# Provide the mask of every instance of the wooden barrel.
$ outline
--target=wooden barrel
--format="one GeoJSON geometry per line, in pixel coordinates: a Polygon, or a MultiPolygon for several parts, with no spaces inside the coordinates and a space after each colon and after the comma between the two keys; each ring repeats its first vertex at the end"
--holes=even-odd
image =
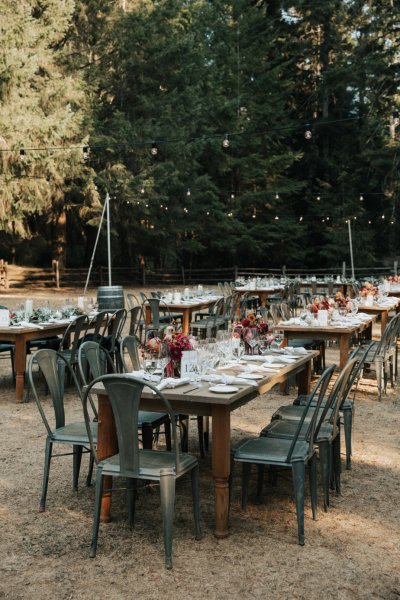
{"type": "Polygon", "coordinates": [[[114,310],[124,308],[125,303],[124,298],[123,286],[99,286],[97,296],[98,306],[99,310],[103,310],[107,309],[114,310]]]}

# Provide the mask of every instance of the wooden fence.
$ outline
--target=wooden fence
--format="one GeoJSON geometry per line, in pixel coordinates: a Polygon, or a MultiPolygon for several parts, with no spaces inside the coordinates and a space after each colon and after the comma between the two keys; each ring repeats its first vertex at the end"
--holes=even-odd
{"type": "MultiPolygon", "coordinates": [[[[350,270],[343,264],[339,266],[320,269],[292,269],[285,266],[281,269],[259,268],[243,268],[235,266],[222,268],[192,269],[170,269],[166,270],[148,269],[134,269],[127,267],[115,267],[112,271],[112,285],[122,285],[127,287],[144,286],[163,286],[203,284],[214,284],[225,281],[235,281],[240,277],[256,277],[275,276],[302,277],[311,276],[322,277],[326,275],[350,277],[350,270]]],[[[54,260],[51,268],[29,268],[10,265],[0,259],[0,285],[3,289],[28,287],[35,288],[81,288],[85,287],[88,269],[59,269],[58,262],[54,260]]],[[[392,265],[380,266],[367,269],[357,269],[355,275],[357,279],[385,276],[392,274],[397,274],[397,260],[392,265]]],[[[104,266],[92,268],[89,284],[92,288],[108,284],[108,269],[104,266]]]]}

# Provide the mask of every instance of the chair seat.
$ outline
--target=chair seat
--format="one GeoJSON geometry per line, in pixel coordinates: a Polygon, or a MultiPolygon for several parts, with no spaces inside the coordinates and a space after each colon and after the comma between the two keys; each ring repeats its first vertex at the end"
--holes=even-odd
{"type": "MultiPolygon", "coordinates": [[[[279,420],[283,419],[298,422],[302,415],[304,410],[304,406],[298,405],[284,405],[279,408],[272,416],[271,420],[279,420]]],[[[305,423],[308,423],[312,417],[312,411],[305,419],[305,423]]],[[[326,417],[329,418],[332,412],[331,408],[327,413],[326,417]]],[[[319,412],[319,417],[324,409],[322,406],[319,412]]]]}
{"type": "MultiPolygon", "coordinates": [[[[89,444],[88,436],[85,424],[84,422],[77,422],[68,424],[53,431],[51,436],[53,441],[75,444],[81,444],[85,443],[89,444]]],[[[93,422],[91,425],[92,434],[94,439],[94,443],[97,443],[97,422],[93,422]]]]}
{"type": "Polygon", "coordinates": [[[148,425],[154,428],[159,426],[163,424],[168,417],[168,413],[163,412],[139,411],[138,416],[138,426],[141,427],[144,425],[148,425]]]}
{"type": "MultiPolygon", "coordinates": [[[[286,460],[292,440],[287,439],[260,437],[245,442],[234,452],[234,460],[263,464],[267,460],[269,464],[280,465],[289,465],[286,460]]],[[[306,461],[309,457],[309,446],[308,442],[300,440],[296,443],[292,456],[291,461],[306,461]]]]}
{"type": "Polygon", "coordinates": [[[53,336],[51,337],[42,339],[38,339],[28,342],[28,347],[30,351],[32,348],[39,349],[52,349],[57,351],[60,346],[62,338],[57,336],[53,336]]]}
{"type": "MultiPolygon", "coordinates": [[[[140,470],[139,477],[144,479],[155,480],[160,480],[161,470],[171,470],[175,472],[175,466],[176,456],[175,452],[162,451],[158,452],[153,450],[139,450],[140,456],[140,470]]],[[[129,478],[129,471],[121,473],[119,453],[99,463],[99,467],[102,468],[103,475],[114,475],[118,474],[129,478]]],[[[198,464],[196,457],[186,453],[181,453],[179,462],[180,466],[180,470],[174,475],[179,476],[192,469],[198,464]]],[[[131,477],[138,477],[133,472],[131,477]]]]}
{"type": "MultiPolygon", "coordinates": [[[[298,427],[298,423],[295,421],[289,421],[282,419],[278,419],[273,421],[269,424],[260,432],[260,436],[274,438],[293,439],[298,427]]],[[[332,434],[333,427],[329,422],[324,422],[321,426],[317,435],[316,442],[329,438],[332,434]]],[[[304,422],[299,434],[299,439],[304,440],[309,428],[309,422],[304,422]]]]}

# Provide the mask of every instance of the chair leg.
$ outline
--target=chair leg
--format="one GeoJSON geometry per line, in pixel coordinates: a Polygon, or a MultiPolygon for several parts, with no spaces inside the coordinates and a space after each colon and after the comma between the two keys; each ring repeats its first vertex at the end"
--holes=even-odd
{"type": "Polygon", "coordinates": [[[171,451],[172,446],[171,437],[171,424],[169,420],[168,421],[164,423],[165,441],[166,445],[166,449],[169,451],[171,451]]]}
{"type": "Polygon", "coordinates": [[[198,432],[199,446],[200,454],[201,458],[205,458],[204,437],[203,417],[201,416],[197,416],[197,426],[198,432]]]}
{"type": "Polygon", "coordinates": [[[352,444],[352,438],[353,416],[353,408],[345,408],[343,411],[343,421],[345,441],[346,457],[346,469],[351,471],[352,444]]]}
{"type": "Polygon", "coordinates": [[[309,474],[310,490],[311,500],[313,519],[316,520],[317,518],[317,465],[316,454],[314,453],[309,462],[309,474]]]}
{"type": "Polygon", "coordinates": [[[197,466],[191,470],[191,480],[192,496],[194,517],[195,527],[195,539],[199,541],[202,537],[200,522],[200,486],[199,467],[197,466]]]}
{"type": "Polygon", "coordinates": [[[102,469],[98,467],[96,474],[95,504],[94,513],[94,519],[93,526],[92,539],[90,553],[90,558],[94,558],[96,555],[98,535],[100,519],[101,506],[101,502],[103,490],[103,480],[102,469]]]}
{"type": "Polygon", "coordinates": [[[136,490],[136,483],[137,483],[136,479],[127,478],[126,482],[127,490],[128,515],[128,523],[131,528],[133,527],[135,514],[136,490]]]}
{"type": "Polygon", "coordinates": [[[208,416],[204,418],[205,427],[204,430],[204,443],[205,451],[207,452],[209,449],[209,428],[210,420],[208,416]]]}
{"type": "Polygon", "coordinates": [[[340,434],[339,432],[333,441],[332,444],[333,465],[334,483],[337,494],[341,494],[341,467],[340,444],[340,434]]]}
{"type": "Polygon", "coordinates": [[[73,490],[76,491],[78,490],[78,483],[81,463],[82,455],[82,450],[83,450],[82,446],[77,445],[73,445],[73,490]]]}
{"type": "Polygon", "coordinates": [[[144,449],[152,449],[153,441],[153,429],[150,423],[142,423],[142,444],[144,449]]]}
{"type": "Polygon", "coordinates": [[[164,538],[165,562],[165,567],[168,569],[172,568],[172,532],[174,511],[175,491],[175,475],[173,471],[169,469],[163,469],[160,473],[160,485],[161,505],[163,522],[164,538]]]}
{"type": "Polygon", "coordinates": [[[245,508],[247,504],[248,498],[248,488],[250,475],[251,465],[250,463],[245,463],[245,461],[242,465],[242,508],[245,508]]]}
{"type": "Polygon", "coordinates": [[[52,453],[53,444],[50,438],[46,438],[44,469],[42,487],[42,493],[40,501],[39,511],[44,513],[45,509],[49,477],[50,466],[52,453]]]}
{"type": "Polygon", "coordinates": [[[94,463],[94,458],[92,454],[93,453],[90,453],[88,474],[86,481],[86,486],[89,487],[91,486],[91,482],[93,473],[94,463]]]}
{"type": "Polygon", "coordinates": [[[179,424],[181,436],[181,446],[182,452],[187,452],[188,450],[188,424],[189,418],[185,415],[186,416],[181,415],[179,418],[179,424]]]}
{"type": "Polygon", "coordinates": [[[297,520],[298,528],[298,541],[299,545],[304,545],[304,491],[305,469],[305,465],[303,461],[294,461],[292,464],[293,482],[295,499],[296,503],[297,520]]]}
{"type": "Polygon", "coordinates": [[[329,507],[330,500],[329,498],[330,490],[329,492],[330,480],[330,451],[329,444],[326,440],[318,443],[319,450],[319,454],[321,470],[321,476],[323,492],[324,504],[324,511],[327,512],[329,507]]]}

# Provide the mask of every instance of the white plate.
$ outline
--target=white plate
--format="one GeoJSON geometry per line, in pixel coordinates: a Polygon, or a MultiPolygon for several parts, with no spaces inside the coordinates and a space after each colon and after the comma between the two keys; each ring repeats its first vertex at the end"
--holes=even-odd
{"type": "Polygon", "coordinates": [[[263,377],[263,375],[255,373],[240,373],[240,378],[252,380],[256,380],[264,378],[263,377]]]}
{"type": "Polygon", "coordinates": [[[233,393],[239,390],[239,388],[235,386],[223,384],[218,384],[214,386],[209,388],[209,391],[216,393],[233,393]]]}

